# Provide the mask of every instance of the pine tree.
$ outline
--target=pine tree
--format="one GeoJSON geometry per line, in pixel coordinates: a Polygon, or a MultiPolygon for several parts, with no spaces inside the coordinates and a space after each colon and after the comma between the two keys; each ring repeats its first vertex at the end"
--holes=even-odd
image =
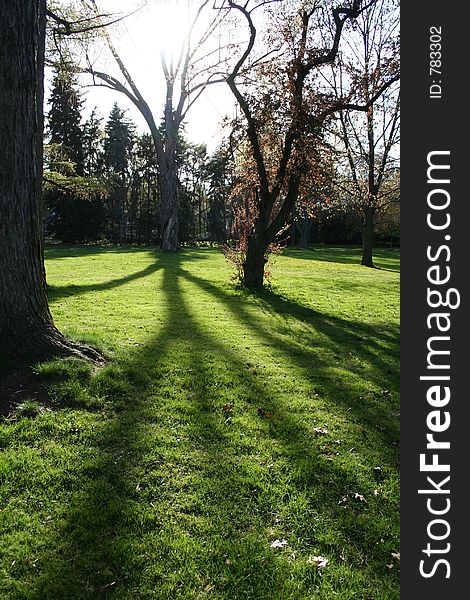
{"type": "Polygon", "coordinates": [[[105,129],[106,133],[105,145],[105,162],[108,170],[117,174],[124,178],[126,177],[128,168],[130,155],[134,141],[134,132],[135,128],[131,121],[128,120],[125,115],[126,111],[119,108],[116,102],[110,113],[105,129]]]}
{"type": "Polygon", "coordinates": [[[109,207],[110,227],[109,236],[112,242],[122,243],[126,237],[127,209],[127,192],[130,160],[134,142],[134,126],[125,116],[126,111],[121,109],[115,102],[110,114],[105,128],[106,134],[104,149],[105,164],[110,178],[112,188],[109,197],[109,207]]]}
{"type": "Polygon", "coordinates": [[[91,113],[89,119],[83,124],[83,154],[84,174],[90,177],[94,177],[102,174],[104,163],[104,133],[101,127],[102,118],[98,117],[96,107],[91,113]]]}
{"type": "Polygon", "coordinates": [[[45,221],[45,232],[67,243],[97,241],[104,234],[107,214],[105,201],[106,191],[99,177],[103,161],[103,133],[100,129],[100,121],[94,110],[89,119],[82,128],[80,110],[82,103],[72,65],[62,62],[56,70],[51,98],[51,108],[48,116],[50,141],[46,154],[46,163],[49,167],[45,173],[43,191],[44,204],[48,212],[45,221]]]}
{"type": "Polygon", "coordinates": [[[135,189],[135,194],[138,199],[138,204],[136,220],[136,241],[139,243],[145,242],[147,244],[155,243],[159,236],[158,202],[159,198],[158,179],[158,167],[153,139],[149,134],[143,134],[137,138],[133,153],[133,175],[131,187],[135,189]]]}
{"type": "Polygon", "coordinates": [[[53,82],[53,86],[50,98],[51,107],[48,116],[48,124],[50,144],[57,146],[59,162],[73,162],[73,168],[58,165],[57,171],[61,171],[67,174],[74,171],[79,176],[83,175],[84,168],[83,161],[83,132],[81,126],[81,116],[80,112],[83,102],[78,87],[72,63],[62,62],[56,67],[53,82]]]}
{"type": "Polygon", "coordinates": [[[233,167],[230,150],[221,145],[216,149],[209,162],[207,168],[207,176],[209,184],[208,197],[209,208],[208,209],[208,232],[211,240],[215,240],[219,242],[225,242],[227,239],[227,234],[230,229],[230,224],[229,220],[230,214],[227,204],[233,184],[232,177],[233,167]]]}

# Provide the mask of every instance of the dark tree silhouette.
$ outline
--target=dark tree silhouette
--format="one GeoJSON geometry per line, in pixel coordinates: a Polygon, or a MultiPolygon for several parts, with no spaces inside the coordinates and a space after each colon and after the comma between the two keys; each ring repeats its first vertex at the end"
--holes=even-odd
{"type": "Polygon", "coordinates": [[[115,102],[106,124],[106,135],[104,147],[104,156],[106,168],[111,177],[111,188],[109,198],[109,202],[111,226],[110,237],[111,241],[121,243],[125,236],[126,212],[126,203],[129,180],[129,165],[131,158],[131,153],[134,143],[134,125],[125,117],[125,112],[115,102]]]}
{"type": "MultiPolygon", "coordinates": [[[[256,3],[250,1],[241,3],[231,0],[227,0],[223,7],[241,15],[247,27],[249,36],[245,47],[226,79],[244,117],[247,136],[256,168],[257,184],[254,190],[254,205],[243,268],[243,284],[248,287],[262,287],[267,251],[289,220],[298,197],[305,168],[305,137],[314,134],[320,138],[327,118],[336,111],[351,110],[367,110],[396,77],[389,80],[363,105],[352,104],[349,98],[342,98],[338,101],[315,101],[313,107],[308,96],[308,79],[326,65],[333,65],[337,59],[344,30],[348,22],[355,21],[365,8],[374,2],[367,3],[360,0],[351,0],[345,3],[330,3],[325,11],[322,3],[313,3],[310,8],[302,4],[290,20],[291,24],[299,24],[294,39],[278,42],[280,46],[289,46],[291,52],[276,63],[275,49],[271,63],[265,56],[256,56],[256,44],[258,35],[253,12],[273,1],[269,0],[256,3]],[[276,90],[269,90],[261,105],[246,83],[246,75],[254,66],[259,66],[257,82],[264,72],[268,73],[268,80],[272,82],[272,73],[278,72],[279,89],[283,91],[277,110],[282,112],[284,125],[278,143],[278,157],[275,165],[271,164],[265,153],[263,144],[264,122],[260,115],[263,111],[263,103],[273,103],[276,90]],[[313,30],[322,40],[319,48],[313,30]],[[325,22],[325,16],[329,12],[329,20],[325,22]]],[[[290,30],[285,24],[277,31],[280,38],[290,30]]]]}

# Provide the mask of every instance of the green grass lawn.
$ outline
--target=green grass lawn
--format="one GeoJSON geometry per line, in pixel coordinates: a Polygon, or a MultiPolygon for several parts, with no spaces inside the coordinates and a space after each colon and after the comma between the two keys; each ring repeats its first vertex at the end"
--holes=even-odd
{"type": "Polygon", "coordinates": [[[57,360],[35,366],[38,380],[50,386],[46,406],[26,402],[0,424],[0,562],[0,598],[5,599],[71,600],[86,599],[325,599],[390,600],[399,599],[399,506],[398,468],[399,410],[399,252],[382,250],[376,258],[377,270],[359,266],[357,248],[290,249],[275,263],[273,288],[252,295],[230,283],[230,268],[216,249],[187,249],[169,256],[148,249],[52,248],[45,251],[50,303],[56,325],[69,336],[95,344],[109,356],[108,366],[98,369],[75,360],[57,360]],[[317,557],[327,558],[326,566],[319,567],[317,557]]]}

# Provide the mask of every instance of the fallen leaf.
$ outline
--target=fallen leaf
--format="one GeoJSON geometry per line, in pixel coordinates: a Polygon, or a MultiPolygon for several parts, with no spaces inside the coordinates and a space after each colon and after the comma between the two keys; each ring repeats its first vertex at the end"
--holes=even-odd
{"type": "Polygon", "coordinates": [[[354,499],[355,499],[362,502],[367,502],[364,496],[358,493],[355,493],[354,495],[354,499]]]}
{"type": "Polygon", "coordinates": [[[314,564],[320,569],[325,568],[328,563],[328,559],[324,557],[320,556],[312,556],[314,557],[309,557],[306,562],[310,564],[314,564]]]}
{"type": "Polygon", "coordinates": [[[329,431],[328,430],[323,428],[317,427],[318,428],[314,428],[315,433],[317,433],[319,435],[328,435],[329,431]]]}
{"type": "Polygon", "coordinates": [[[270,545],[271,548],[276,549],[282,549],[288,543],[287,540],[283,539],[282,540],[276,539],[270,545]]]}
{"type": "Polygon", "coordinates": [[[393,552],[392,551],[391,556],[394,558],[398,560],[400,560],[400,553],[393,552]]]}
{"type": "Polygon", "coordinates": [[[227,403],[223,405],[223,409],[228,412],[232,410],[234,406],[234,404],[232,403],[227,403]]]}

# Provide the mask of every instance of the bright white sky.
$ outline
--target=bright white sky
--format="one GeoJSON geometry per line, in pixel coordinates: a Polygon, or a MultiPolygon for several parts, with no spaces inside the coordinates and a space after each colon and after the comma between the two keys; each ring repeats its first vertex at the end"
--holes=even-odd
{"type": "MultiPolygon", "coordinates": [[[[153,112],[155,120],[159,123],[162,117],[165,87],[160,59],[160,48],[176,48],[184,34],[185,12],[186,0],[147,0],[144,7],[110,29],[113,41],[131,75],[153,112]]],[[[187,138],[194,143],[206,143],[209,152],[213,151],[221,137],[220,122],[227,113],[232,114],[234,107],[233,96],[225,83],[210,85],[188,112],[185,129],[187,138]]],[[[86,91],[84,117],[88,116],[92,109],[96,106],[101,117],[107,118],[115,101],[123,108],[128,109],[128,116],[136,123],[139,133],[148,131],[145,121],[136,108],[125,95],[108,89],[92,87],[88,87],[86,91]]],[[[123,80],[107,48],[102,43],[91,50],[91,54],[95,69],[110,73],[123,80]]],[[[98,7],[104,13],[130,13],[145,2],[137,0],[97,0],[98,7]]],[[[206,13],[211,16],[216,12],[211,9],[213,4],[209,1],[206,13]]],[[[83,76],[81,81],[85,85],[91,82],[91,77],[83,76]]],[[[46,82],[46,95],[50,87],[50,74],[46,82]]]]}
{"type": "MultiPolygon", "coordinates": [[[[161,123],[166,87],[161,66],[160,53],[162,49],[168,52],[178,49],[187,32],[189,4],[193,11],[199,7],[203,0],[95,0],[102,15],[109,13],[115,16],[131,15],[110,28],[111,39],[133,79],[152,111],[156,122],[161,123]]],[[[185,126],[186,138],[195,143],[206,143],[209,152],[213,152],[222,136],[221,121],[226,115],[233,116],[235,109],[234,99],[226,83],[220,83],[209,86],[191,108],[187,116],[185,126]]],[[[128,110],[128,115],[135,123],[139,132],[148,132],[147,125],[138,110],[124,94],[109,89],[89,86],[86,93],[85,118],[96,106],[100,116],[106,120],[114,103],[128,110]]],[[[105,42],[101,41],[88,48],[88,56],[96,70],[108,73],[123,81],[122,76],[105,42]]],[[[242,29],[227,25],[221,34],[212,35],[205,47],[207,52],[219,49],[221,44],[235,40],[235,36],[247,37],[246,23],[242,29]]],[[[200,19],[202,31],[218,13],[212,6],[222,6],[223,0],[209,0],[200,19]]],[[[82,79],[83,86],[92,83],[92,77],[84,75],[82,79]]],[[[259,12],[257,26],[259,31],[265,22],[259,12]]],[[[236,60],[238,51],[231,58],[236,60]]],[[[46,81],[46,89],[51,87],[46,81]]]]}

